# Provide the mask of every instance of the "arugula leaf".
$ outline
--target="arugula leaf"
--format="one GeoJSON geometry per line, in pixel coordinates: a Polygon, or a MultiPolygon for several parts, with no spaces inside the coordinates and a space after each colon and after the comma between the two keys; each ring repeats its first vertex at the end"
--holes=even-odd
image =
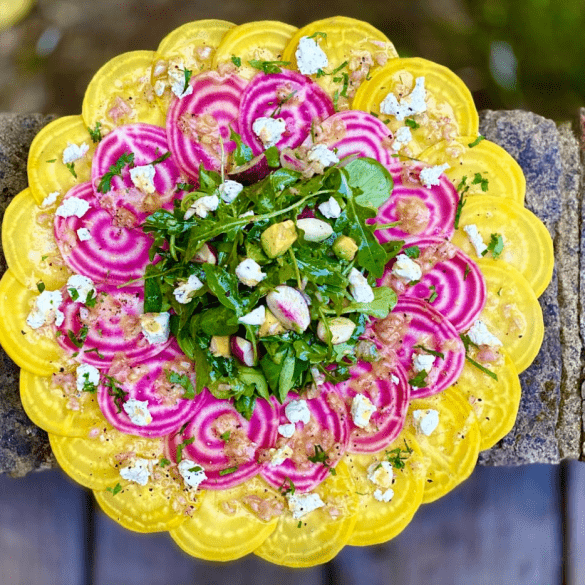
{"type": "Polygon", "coordinates": [[[251,367],[241,367],[239,370],[239,378],[245,384],[254,386],[255,393],[268,400],[270,395],[268,388],[267,381],[264,375],[258,369],[251,367]]]}
{"type": "Polygon", "coordinates": [[[391,174],[380,163],[373,159],[367,157],[363,157],[352,161],[344,167],[348,177],[348,182],[353,190],[359,189],[361,193],[354,196],[356,202],[360,205],[376,211],[389,199],[393,188],[393,180],[391,174]]]}
{"type": "Polygon", "coordinates": [[[247,420],[250,420],[253,414],[254,409],[256,402],[256,396],[242,396],[235,399],[234,404],[235,409],[247,420]]]}
{"type": "Polygon", "coordinates": [[[123,169],[126,165],[130,165],[134,163],[134,153],[126,152],[119,157],[115,164],[110,166],[108,172],[103,175],[97,187],[97,192],[106,193],[111,190],[111,181],[114,176],[121,175],[123,169]]]}
{"type": "Polygon", "coordinates": [[[277,147],[273,146],[268,148],[263,152],[265,156],[269,167],[276,168],[280,166],[280,154],[277,147]]]}
{"type": "Polygon", "coordinates": [[[161,312],[163,299],[162,296],[160,284],[157,278],[152,277],[152,273],[156,273],[157,269],[154,265],[148,265],[145,272],[144,293],[144,313],[157,313],[161,312]]]}
{"type": "Polygon", "coordinates": [[[240,324],[233,310],[222,305],[218,307],[214,307],[206,310],[201,313],[201,318],[200,327],[207,335],[233,335],[238,331],[240,324]]]}
{"type": "Polygon", "coordinates": [[[229,140],[236,142],[236,149],[232,153],[233,159],[236,166],[241,166],[250,161],[251,161],[254,156],[251,148],[243,143],[241,136],[230,127],[230,135],[229,140]]]}
{"type": "Polygon", "coordinates": [[[242,298],[239,292],[239,281],[236,275],[229,272],[221,266],[209,264],[205,264],[203,268],[206,278],[207,285],[220,303],[229,309],[231,309],[236,313],[237,317],[243,316],[250,305],[249,299],[242,298]]]}
{"type": "Polygon", "coordinates": [[[349,313],[354,312],[363,313],[379,319],[385,318],[395,306],[397,302],[397,295],[391,288],[387,287],[373,287],[374,296],[374,300],[368,303],[363,303],[351,302],[343,311],[343,313],[349,313]]]}

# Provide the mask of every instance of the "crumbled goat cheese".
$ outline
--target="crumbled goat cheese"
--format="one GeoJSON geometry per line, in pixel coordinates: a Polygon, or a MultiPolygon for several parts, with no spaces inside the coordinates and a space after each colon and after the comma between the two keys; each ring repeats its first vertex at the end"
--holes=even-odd
{"type": "Polygon", "coordinates": [[[239,263],[235,270],[236,275],[240,281],[246,286],[253,287],[263,280],[267,275],[261,270],[261,266],[251,258],[247,258],[239,263]]]}
{"type": "Polygon", "coordinates": [[[412,358],[413,366],[414,371],[418,373],[422,371],[429,373],[434,364],[435,356],[426,354],[414,354],[412,358]]]}
{"type": "Polygon", "coordinates": [[[136,483],[144,487],[147,484],[150,477],[149,460],[141,458],[135,458],[129,466],[120,469],[120,476],[125,479],[136,483]]]}
{"type": "Polygon", "coordinates": [[[371,416],[375,413],[377,409],[369,399],[368,397],[362,394],[356,394],[352,400],[351,413],[354,424],[360,428],[364,428],[368,426],[371,416]]]}
{"type": "Polygon", "coordinates": [[[191,487],[197,489],[202,482],[207,479],[207,477],[203,468],[193,461],[188,459],[183,458],[179,464],[178,469],[186,484],[191,487]]]}
{"type": "Polygon", "coordinates": [[[153,194],[156,189],[154,183],[154,179],[156,172],[156,168],[152,163],[147,165],[139,166],[130,169],[130,177],[136,188],[145,193],[149,194],[153,194]]]}
{"type": "Polygon", "coordinates": [[[285,408],[285,415],[291,424],[292,423],[302,422],[307,425],[311,417],[311,414],[306,401],[302,399],[293,400],[288,403],[285,408]]]}
{"type": "Polygon", "coordinates": [[[220,185],[219,184],[218,190],[220,194],[221,199],[228,204],[233,202],[242,191],[244,187],[241,183],[231,180],[227,180],[220,185]]]}
{"type": "Polygon", "coordinates": [[[315,162],[320,163],[323,167],[327,167],[338,163],[339,159],[336,154],[325,145],[323,144],[316,144],[310,148],[308,153],[307,158],[309,162],[315,162]]]}
{"type": "Polygon", "coordinates": [[[387,503],[391,501],[394,495],[394,491],[390,488],[389,488],[383,492],[379,489],[376,489],[373,494],[373,497],[378,501],[382,502],[387,503]]]}
{"type": "Polygon", "coordinates": [[[58,308],[63,300],[60,290],[52,291],[45,290],[35,299],[35,303],[26,320],[27,325],[33,329],[36,329],[53,320],[58,327],[64,322],[64,314],[58,308]]]}
{"type": "Polygon", "coordinates": [[[302,36],[297,47],[295,54],[298,70],[304,75],[310,75],[317,74],[319,70],[328,67],[328,60],[327,56],[317,43],[316,40],[307,36],[302,36]]]}
{"type": "Polygon", "coordinates": [[[43,208],[47,208],[51,206],[55,203],[57,199],[60,194],[57,190],[48,194],[44,199],[41,204],[42,209],[43,208]]]}
{"type": "Polygon", "coordinates": [[[73,275],[68,279],[66,287],[72,299],[76,296],[75,302],[83,304],[87,303],[87,297],[91,292],[95,298],[96,292],[94,282],[88,277],[80,275],[73,275]],[[73,291],[76,291],[76,295],[73,291]]]}
{"type": "Polygon", "coordinates": [[[167,85],[163,80],[157,80],[154,85],[154,91],[157,96],[160,97],[163,95],[167,85]]]}
{"type": "Polygon", "coordinates": [[[100,377],[100,373],[98,369],[93,366],[86,364],[82,364],[76,368],[76,384],[78,392],[83,392],[86,384],[92,384],[96,389],[99,384],[100,377]]]}
{"type": "Polygon", "coordinates": [[[462,227],[467,235],[471,243],[474,247],[478,257],[482,257],[487,248],[480,233],[479,232],[477,226],[474,224],[470,224],[462,227]]]}
{"type": "Polygon", "coordinates": [[[400,380],[399,379],[396,375],[392,374],[391,377],[391,381],[395,384],[399,384],[400,380]]]}
{"type": "Polygon", "coordinates": [[[253,123],[252,129],[256,135],[262,142],[265,148],[268,148],[276,145],[281,138],[286,129],[286,121],[282,118],[258,117],[253,123]]]}
{"type": "Polygon", "coordinates": [[[406,117],[426,111],[427,107],[425,100],[426,92],[424,86],[425,77],[418,77],[415,82],[415,86],[412,91],[408,96],[401,98],[399,103],[396,97],[392,92],[388,93],[384,100],[380,103],[380,109],[381,113],[395,116],[397,120],[402,121],[406,117]]]}
{"type": "Polygon", "coordinates": [[[153,420],[148,407],[148,401],[142,401],[132,398],[123,403],[123,408],[129,417],[132,423],[138,426],[148,426],[153,420]]]}
{"type": "Polygon", "coordinates": [[[417,410],[413,411],[413,418],[418,431],[429,437],[439,424],[439,411],[432,409],[428,409],[426,410],[417,410]]]}
{"type": "Polygon", "coordinates": [[[87,241],[92,239],[92,236],[90,232],[87,228],[78,228],[77,230],[77,234],[80,241],[87,241]]]}
{"type": "Polygon", "coordinates": [[[239,318],[238,321],[244,324],[261,326],[264,322],[266,318],[266,307],[262,305],[245,315],[239,318]]]}
{"type": "Polygon", "coordinates": [[[202,218],[206,218],[209,212],[217,210],[219,203],[219,199],[217,195],[209,195],[198,198],[187,210],[183,218],[188,219],[195,215],[202,218]]]}
{"type": "Polygon", "coordinates": [[[296,494],[288,494],[287,497],[289,509],[291,512],[294,519],[299,519],[314,510],[325,506],[325,503],[321,499],[319,495],[314,493],[306,493],[300,494],[294,493],[296,494]]]}
{"type": "Polygon", "coordinates": [[[373,290],[361,272],[353,267],[348,276],[349,288],[351,294],[357,302],[364,303],[368,303],[374,301],[374,294],[373,290]]]}
{"type": "Polygon", "coordinates": [[[74,162],[85,156],[85,155],[89,149],[89,145],[85,142],[79,145],[68,143],[68,146],[64,149],[63,154],[63,164],[69,164],[74,162]]]}
{"type": "Polygon", "coordinates": [[[188,304],[191,300],[193,296],[191,293],[193,293],[201,289],[204,285],[196,275],[190,275],[187,282],[181,284],[173,290],[173,294],[178,303],[183,304],[188,304]]]}
{"type": "Polygon", "coordinates": [[[412,139],[411,129],[407,126],[403,126],[405,127],[400,127],[396,133],[393,143],[394,150],[399,150],[408,144],[412,139]]]}
{"type": "Polygon", "coordinates": [[[147,341],[152,345],[157,344],[164,343],[168,340],[170,332],[170,325],[169,323],[170,315],[167,311],[160,313],[147,313],[140,315],[140,321],[143,334],[147,341]]]}
{"type": "Polygon", "coordinates": [[[396,260],[392,268],[392,274],[398,277],[406,279],[408,281],[416,281],[420,280],[422,273],[420,265],[414,261],[405,254],[399,254],[396,258],[396,260]]]}
{"type": "Polygon", "coordinates": [[[467,334],[470,340],[477,345],[485,345],[495,347],[501,347],[503,344],[498,338],[489,331],[485,323],[478,319],[473,323],[472,327],[468,330],[467,334]]]}
{"type": "Polygon", "coordinates": [[[278,426],[278,433],[286,438],[291,438],[294,433],[296,428],[294,424],[290,423],[288,424],[283,424],[278,426]]]}
{"type": "Polygon", "coordinates": [[[420,171],[419,176],[420,181],[427,189],[440,184],[440,177],[444,172],[451,167],[448,163],[443,163],[445,164],[428,167],[426,167],[420,171]]]}
{"type": "Polygon", "coordinates": [[[68,197],[62,201],[61,205],[57,209],[55,213],[56,216],[67,218],[73,216],[80,218],[83,217],[90,207],[89,203],[86,200],[75,197],[68,197]]]}
{"type": "Polygon", "coordinates": [[[372,463],[367,470],[367,478],[376,485],[383,488],[388,488],[392,485],[393,475],[393,469],[391,463],[386,461],[372,463]]]}
{"type": "Polygon", "coordinates": [[[193,87],[188,83],[185,90],[185,83],[187,75],[183,61],[179,61],[179,62],[169,67],[168,74],[169,83],[172,91],[178,98],[183,98],[193,93],[193,87]]]}
{"type": "Polygon", "coordinates": [[[322,215],[330,219],[337,219],[341,214],[341,208],[335,198],[331,197],[329,200],[319,205],[318,208],[322,215]]]}
{"type": "Polygon", "coordinates": [[[277,466],[282,464],[288,458],[294,453],[291,447],[286,445],[278,449],[270,449],[269,452],[271,456],[270,465],[273,466],[277,466]]]}

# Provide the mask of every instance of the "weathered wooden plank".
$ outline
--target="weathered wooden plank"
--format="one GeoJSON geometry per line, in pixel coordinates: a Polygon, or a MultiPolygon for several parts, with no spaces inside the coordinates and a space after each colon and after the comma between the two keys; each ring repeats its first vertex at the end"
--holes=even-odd
{"type": "Polygon", "coordinates": [[[585,581],[585,463],[576,461],[564,462],[566,483],[565,498],[566,513],[565,518],[565,539],[566,585],[583,585],[585,581]]]}

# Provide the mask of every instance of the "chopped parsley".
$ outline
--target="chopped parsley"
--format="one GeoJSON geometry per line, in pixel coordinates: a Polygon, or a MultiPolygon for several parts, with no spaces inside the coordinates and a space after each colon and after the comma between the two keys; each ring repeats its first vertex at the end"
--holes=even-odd
{"type": "Polygon", "coordinates": [[[237,67],[241,67],[241,58],[234,55],[232,55],[231,58],[232,63],[237,67]]]}
{"type": "Polygon", "coordinates": [[[98,348],[90,348],[92,349],[87,349],[83,351],[84,354],[89,353],[95,353],[99,359],[105,359],[105,356],[99,352],[98,348]]]}
{"type": "Polygon", "coordinates": [[[184,70],[184,85],[182,93],[186,92],[189,86],[189,82],[192,76],[192,71],[186,68],[184,70]]]}
{"type": "Polygon", "coordinates": [[[406,256],[412,259],[416,259],[419,258],[420,254],[420,250],[419,246],[414,245],[416,246],[411,246],[404,249],[403,251],[406,256]]]}
{"type": "Polygon", "coordinates": [[[167,380],[172,384],[176,384],[180,386],[184,389],[184,393],[182,398],[187,399],[193,399],[195,395],[195,389],[191,380],[188,375],[184,374],[180,374],[174,371],[170,370],[165,371],[167,380]]]}
{"type": "Polygon", "coordinates": [[[171,157],[171,152],[169,151],[164,154],[160,156],[154,160],[150,163],[148,164],[154,165],[158,164],[166,160],[171,157]]]}
{"type": "Polygon", "coordinates": [[[219,475],[222,476],[231,474],[238,470],[238,466],[234,466],[219,471],[219,475]]]}
{"type": "Polygon", "coordinates": [[[231,433],[230,431],[226,431],[220,435],[220,439],[225,442],[227,442],[230,438],[231,433]]]}
{"type": "Polygon", "coordinates": [[[73,288],[67,288],[68,291],[72,301],[77,301],[79,297],[79,293],[77,289],[73,288]]]}
{"type": "Polygon", "coordinates": [[[283,496],[290,494],[290,495],[294,495],[295,491],[295,486],[292,480],[287,476],[285,476],[284,480],[280,487],[279,486],[279,490],[283,496]],[[288,481],[288,486],[286,485],[287,483],[288,481]]]}
{"type": "Polygon", "coordinates": [[[473,142],[468,144],[468,148],[472,148],[478,145],[481,141],[485,139],[485,136],[479,135],[473,142]]]}
{"type": "Polygon", "coordinates": [[[102,124],[98,121],[96,124],[94,130],[89,127],[87,128],[93,143],[99,143],[102,139],[101,128],[102,124]]]}
{"type": "Polygon", "coordinates": [[[504,247],[504,241],[502,235],[495,233],[491,233],[491,239],[485,251],[481,254],[484,256],[489,252],[491,252],[493,258],[498,259],[502,252],[504,247]]]}
{"type": "Polygon", "coordinates": [[[69,162],[71,163],[66,163],[66,166],[72,175],[77,179],[77,174],[75,170],[75,167],[73,162],[69,162]]]}
{"type": "Polygon", "coordinates": [[[430,285],[429,290],[430,288],[431,293],[428,299],[427,298],[427,302],[431,303],[435,301],[438,297],[438,293],[437,293],[435,285],[430,285]]]}
{"type": "Polygon", "coordinates": [[[406,126],[410,127],[412,129],[416,129],[420,128],[420,125],[412,118],[406,118],[405,121],[406,126]]]}
{"type": "Polygon", "coordinates": [[[189,472],[197,473],[203,470],[203,468],[199,466],[195,466],[193,467],[188,469],[189,472]]]}
{"type": "Polygon", "coordinates": [[[87,295],[85,304],[86,306],[91,308],[95,307],[97,299],[95,295],[95,291],[93,288],[87,295]]]}
{"type": "Polygon", "coordinates": [[[314,455],[308,457],[308,460],[314,463],[321,463],[324,467],[328,468],[332,475],[336,475],[336,470],[328,464],[328,455],[324,450],[321,445],[314,445],[314,455]]]}
{"type": "Polygon", "coordinates": [[[118,381],[114,378],[108,375],[104,374],[103,377],[105,378],[104,385],[107,389],[108,395],[114,398],[114,403],[118,409],[117,412],[118,413],[122,412],[123,408],[122,407],[128,392],[124,391],[122,387],[118,385],[118,381]]]}
{"type": "Polygon", "coordinates": [[[427,386],[426,378],[429,373],[425,370],[420,370],[415,377],[409,380],[410,387],[423,388],[427,386]]]}
{"type": "Polygon", "coordinates": [[[117,483],[115,487],[114,488],[108,487],[106,487],[106,491],[110,492],[111,494],[115,496],[116,495],[122,490],[122,487],[120,483],[117,483]]]}
{"type": "Polygon", "coordinates": [[[473,342],[471,340],[467,334],[461,334],[460,337],[464,345],[466,354],[466,360],[472,365],[498,382],[497,374],[488,369],[480,364],[469,356],[469,347],[472,346],[477,348],[478,346],[473,342]]]}
{"type": "Polygon", "coordinates": [[[273,74],[280,73],[282,69],[280,68],[290,65],[290,61],[267,61],[253,60],[248,62],[251,67],[258,69],[262,71],[266,74],[273,74]]]}
{"type": "Polygon", "coordinates": [[[89,373],[85,373],[83,376],[84,380],[84,384],[82,390],[82,391],[90,393],[94,393],[98,390],[95,384],[89,381],[89,373]]]}
{"type": "Polygon", "coordinates": [[[414,348],[423,350],[426,353],[430,355],[444,359],[444,355],[443,353],[432,350],[422,345],[415,345],[414,348]]]}
{"type": "Polygon", "coordinates": [[[40,294],[41,293],[46,289],[44,288],[46,288],[44,283],[41,281],[37,283],[37,288],[40,294]]]}
{"type": "Polygon", "coordinates": [[[308,38],[313,39],[320,37],[324,39],[324,41],[327,37],[327,33],[326,33],[318,31],[308,37],[308,38]]]}
{"type": "Polygon", "coordinates": [[[464,273],[464,281],[465,281],[468,275],[471,271],[469,264],[466,264],[466,267],[464,273]]]}
{"type": "Polygon", "coordinates": [[[96,190],[101,193],[107,193],[111,188],[111,181],[114,176],[121,176],[122,170],[126,165],[130,165],[134,163],[134,153],[126,152],[119,157],[115,164],[110,166],[108,172],[103,175],[96,190]]]}
{"type": "Polygon", "coordinates": [[[83,324],[77,336],[72,330],[67,330],[67,335],[72,344],[77,348],[81,348],[84,344],[87,337],[88,331],[88,326],[83,324]]]}
{"type": "Polygon", "coordinates": [[[191,438],[187,439],[181,443],[177,446],[176,457],[177,464],[178,462],[179,464],[182,460],[182,453],[184,448],[189,445],[193,443],[195,439],[195,437],[189,437],[191,438]]]}
{"type": "Polygon", "coordinates": [[[405,449],[397,448],[389,451],[385,451],[386,460],[392,465],[392,467],[399,470],[405,468],[405,462],[413,452],[413,450],[404,439],[405,449]]]}
{"type": "Polygon", "coordinates": [[[49,159],[51,160],[47,160],[46,163],[55,163],[57,159],[49,159]]]}
{"type": "Polygon", "coordinates": [[[165,467],[171,464],[171,461],[168,459],[164,457],[162,457],[159,462],[159,466],[161,467],[165,467]]]}

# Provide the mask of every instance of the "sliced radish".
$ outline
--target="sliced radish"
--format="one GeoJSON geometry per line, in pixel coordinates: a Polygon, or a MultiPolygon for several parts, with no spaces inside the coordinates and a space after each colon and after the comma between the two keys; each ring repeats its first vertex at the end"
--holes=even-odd
{"type": "Polygon", "coordinates": [[[168,438],[166,449],[170,459],[177,462],[178,447],[182,444],[181,459],[188,459],[194,462],[194,466],[202,467],[207,477],[201,484],[201,489],[227,489],[239,484],[256,475],[260,469],[260,465],[257,461],[258,450],[270,447],[276,438],[280,407],[275,400],[258,399],[251,419],[247,420],[235,410],[230,401],[217,399],[206,388],[202,393],[197,412],[182,433],[168,438]]]}
{"type": "Polygon", "coordinates": [[[56,215],[54,222],[55,239],[65,262],[74,272],[91,278],[95,282],[121,284],[142,277],[149,262],[149,249],[153,241],[152,237],[137,229],[115,226],[113,217],[100,206],[94,194],[91,183],[87,182],[74,187],[65,195],[63,202],[73,197],[89,202],[89,209],[82,217],[72,216],[66,218],[56,215]],[[81,239],[77,231],[82,228],[88,230],[90,239],[81,239]]]}
{"type": "Polygon", "coordinates": [[[192,78],[190,83],[194,90],[192,94],[181,99],[174,99],[170,106],[167,114],[166,131],[170,148],[179,167],[193,179],[197,180],[200,163],[208,170],[219,170],[221,166],[221,140],[226,155],[236,147],[235,142],[229,140],[230,126],[235,132],[239,132],[238,113],[242,93],[247,82],[236,75],[222,76],[215,72],[206,72],[192,78]]]}
{"type": "Polygon", "coordinates": [[[157,355],[137,364],[132,365],[125,360],[121,363],[115,361],[106,374],[110,379],[102,376],[98,394],[98,402],[101,410],[108,422],[121,432],[147,437],[161,437],[178,430],[186,422],[192,418],[199,406],[201,395],[195,395],[193,399],[180,398],[185,390],[180,385],[173,386],[169,380],[167,372],[172,372],[195,385],[195,379],[192,362],[187,359],[176,342],[172,343],[157,355]],[[131,399],[145,402],[153,421],[143,427],[133,423],[121,403],[131,399]],[[127,394],[122,400],[117,400],[111,387],[103,383],[112,381],[127,394]]]}

